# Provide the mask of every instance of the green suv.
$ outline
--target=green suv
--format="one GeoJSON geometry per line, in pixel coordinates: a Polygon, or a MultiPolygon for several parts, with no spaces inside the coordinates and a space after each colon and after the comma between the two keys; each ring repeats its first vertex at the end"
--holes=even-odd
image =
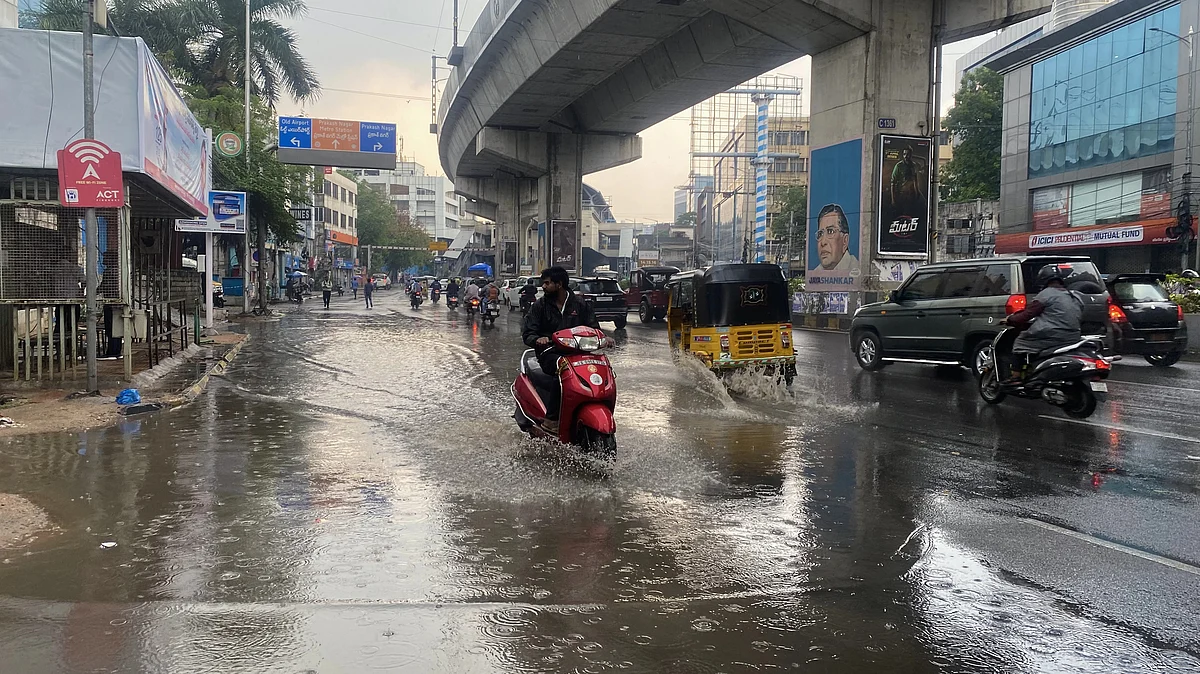
{"type": "Polygon", "coordinates": [[[919,268],[886,301],[865,305],[857,310],[851,324],[850,338],[853,355],[864,370],[876,370],[891,362],[913,362],[942,365],[964,365],[978,373],[984,361],[990,358],[991,341],[1002,328],[1002,320],[1008,315],[1024,308],[1040,289],[1035,286],[1036,273],[1046,264],[1059,264],[1067,271],[1066,286],[1078,294],[1085,304],[1083,333],[1106,335],[1108,330],[1108,295],[1103,279],[1089,258],[1078,256],[1025,255],[997,257],[932,264],[919,268]]]}

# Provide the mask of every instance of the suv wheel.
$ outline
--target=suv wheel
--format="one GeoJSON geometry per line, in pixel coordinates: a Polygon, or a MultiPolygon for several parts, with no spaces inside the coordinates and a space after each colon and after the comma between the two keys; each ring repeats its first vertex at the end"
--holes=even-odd
{"type": "Polygon", "coordinates": [[[967,364],[971,369],[974,375],[978,377],[986,364],[992,361],[993,357],[993,350],[991,340],[981,340],[972,348],[967,364]]]}
{"type": "Polygon", "coordinates": [[[861,331],[854,338],[854,355],[861,368],[870,371],[878,370],[883,367],[881,342],[879,338],[874,332],[866,331],[861,331]]]}
{"type": "Polygon", "coordinates": [[[1172,352],[1172,353],[1152,355],[1146,355],[1145,358],[1151,365],[1158,367],[1170,367],[1179,361],[1182,355],[1182,352],[1172,352]]]}
{"type": "Polygon", "coordinates": [[[640,303],[638,312],[639,320],[643,323],[649,323],[654,320],[654,316],[651,311],[651,309],[647,301],[644,300],[640,303]]]}

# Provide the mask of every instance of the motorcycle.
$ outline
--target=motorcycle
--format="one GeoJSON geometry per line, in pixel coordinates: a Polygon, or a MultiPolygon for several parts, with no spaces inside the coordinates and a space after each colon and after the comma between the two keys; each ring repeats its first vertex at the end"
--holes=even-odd
{"type": "Polygon", "coordinates": [[[516,404],[514,418],[519,428],[534,438],[555,438],[564,443],[578,446],[587,452],[606,457],[615,456],[616,451],[614,410],[616,401],[616,386],[610,362],[604,355],[595,353],[604,345],[605,333],[593,328],[583,326],[557,331],[551,338],[554,350],[560,355],[558,374],[545,374],[540,368],[534,349],[526,350],[521,359],[519,373],[511,388],[516,404]],[[545,399],[553,399],[555,390],[561,391],[558,420],[549,420],[545,399]]]}
{"type": "Polygon", "coordinates": [[[418,289],[413,291],[410,296],[410,301],[412,309],[418,309],[421,304],[423,300],[422,291],[418,289]]]}
{"type": "Polygon", "coordinates": [[[441,291],[435,287],[434,289],[430,290],[430,296],[432,303],[437,304],[439,301],[441,295],[441,291]]]}
{"type": "Polygon", "coordinates": [[[482,319],[485,326],[489,325],[493,328],[496,321],[500,314],[499,301],[489,301],[486,306],[486,310],[481,313],[482,319]]]}
{"type": "Polygon", "coordinates": [[[466,308],[468,317],[472,317],[479,311],[480,307],[480,300],[477,298],[472,298],[467,301],[466,308]]]}
{"type": "Polygon", "coordinates": [[[534,298],[529,295],[521,295],[519,304],[520,306],[520,310],[523,315],[528,313],[529,310],[534,302],[534,298]]]}
{"type": "Polygon", "coordinates": [[[978,386],[981,397],[987,404],[998,404],[1009,395],[1032,399],[1041,399],[1062,409],[1068,416],[1081,419],[1089,417],[1095,410],[1099,401],[1106,399],[1108,385],[1103,381],[1111,372],[1112,360],[1102,355],[1103,340],[1097,336],[1085,337],[1075,344],[1047,350],[1035,355],[1025,373],[1017,380],[1007,380],[1005,373],[1011,371],[1013,345],[1020,331],[1014,327],[1007,327],[994,338],[991,358],[986,358],[980,372],[978,386]]]}
{"type": "Polygon", "coordinates": [[[459,303],[459,299],[457,295],[451,295],[447,297],[447,305],[448,309],[455,310],[457,309],[459,303]]]}

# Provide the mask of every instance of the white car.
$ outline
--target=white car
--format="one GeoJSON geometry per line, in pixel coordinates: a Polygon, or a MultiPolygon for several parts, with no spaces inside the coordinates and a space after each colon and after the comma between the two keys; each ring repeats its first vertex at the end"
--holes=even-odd
{"type": "MultiPolygon", "coordinates": [[[[533,278],[536,282],[539,277],[531,277],[523,276],[516,279],[509,279],[501,289],[504,303],[515,309],[520,307],[520,289],[526,285],[529,278],[533,278]]],[[[536,297],[541,298],[544,294],[539,284],[536,297]]]]}
{"type": "Polygon", "coordinates": [[[377,274],[372,277],[378,289],[383,290],[391,289],[391,281],[389,276],[385,274],[377,274]]]}

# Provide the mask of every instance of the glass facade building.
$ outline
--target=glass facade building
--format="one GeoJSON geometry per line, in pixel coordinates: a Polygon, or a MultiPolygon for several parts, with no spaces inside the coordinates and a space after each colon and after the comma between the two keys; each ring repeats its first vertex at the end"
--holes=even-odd
{"type": "Polygon", "coordinates": [[[1181,41],[1167,33],[1180,34],[1180,9],[1177,4],[1093,38],[1033,64],[1030,109],[1028,178],[1035,178],[1172,151],[1175,147],[1177,82],[1181,41]]]}

